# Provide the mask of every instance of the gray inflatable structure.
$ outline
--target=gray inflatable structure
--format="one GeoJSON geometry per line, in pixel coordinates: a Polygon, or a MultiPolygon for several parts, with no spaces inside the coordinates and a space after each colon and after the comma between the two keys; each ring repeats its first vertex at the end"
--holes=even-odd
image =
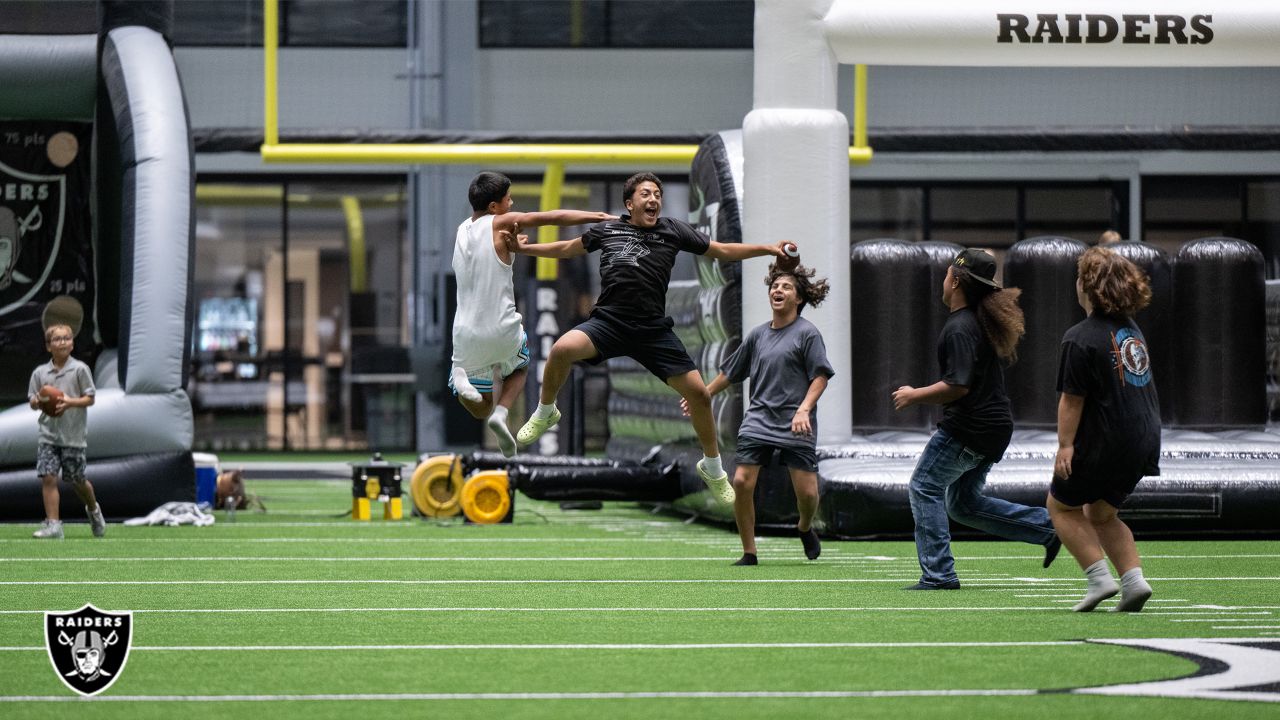
{"type": "MultiPolygon", "coordinates": [[[[1141,242],[1122,242],[1111,246],[1143,268],[1152,280],[1153,303],[1136,318],[1148,339],[1165,425],[1159,476],[1144,479],[1121,511],[1135,529],[1148,533],[1209,534],[1277,533],[1274,508],[1280,505],[1280,434],[1268,427],[1268,357],[1280,358],[1280,287],[1268,300],[1261,253],[1251,244],[1231,238],[1208,238],[1187,243],[1174,257],[1141,242]]],[[[878,238],[851,245],[851,300],[848,313],[858,348],[827,348],[832,357],[845,353],[852,372],[834,381],[852,384],[852,436],[847,442],[819,445],[820,515],[825,535],[839,537],[908,537],[914,530],[907,490],[911,473],[941,413],[933,407],[894,412],[888,397],[900,384],[924,385],[937,380],[936,340],[947,313],[939,298],[942,278],[959,245],[878,238]]],[[[1006,372],[1015,424],[1015,437],[1006,456],[989,474],[987,493],[1009,500],[1044,506],[1056,449],[1056,376],[1061,333],[1084,316],[1075,299],[1075,262],[1087,245],[1071,238],[1041,237],[1019,241],[1006,252],[1005,284],[1021,288],[1028,329],[1017,363],[1006,372]]],[[[680,461],[682,496],[669,505],[711,520],[732,522],[732,510],[712,501],[691,470],[699,454],[689,421],[681,417],[671,391],[628,361],[611,361],[610,456],[639,459],[657,447],[661,463],[680,461]]],[[[756,279],[740,277],[740,264],[698,259],[696,278],[673,281],[667,306],[679,334],[707,380],[741,341],[743,330],[767,318],[742,318],[742,292],[764,291],[756,279]]],[[[704,141],[691,172],[691,221],[720,242],[741,242],[741,132],[728,130],[704,141]]],[[[757,529],[787,530],[796,524],[794,497],[784,467],[765,467],[756,495],[757,529]]],[[[743,406],[739,387],[714,399],[723,456],[729,471],[743,406]]],[[[957,524],[957,535],[975,533],[957,524]]]]}
{"type": "MultiPolygon", "coordinates": [[[[0,35],[0,119],[94,120],[94,213],[97,287],[96,320],[100,350],[92,367],[97,390],[96,404],[88,411],[88,473],[108,517],[143,515],[166,501],[194,499],[194,471],[191,454],[193,418],[185,388],[190,333],[194,211],[194,164],[185,101],[171,50],[160,31],[130,24],[89,35],[0,35]]],[[[44,517],[39,484],[34,473],[39,415],[24,404],[0,412],[0,520],[35,520],[44,517]]],[[[84,517],[75,494],[65,485],[62,494],[62,516],[73,520],[84,517]]]]}

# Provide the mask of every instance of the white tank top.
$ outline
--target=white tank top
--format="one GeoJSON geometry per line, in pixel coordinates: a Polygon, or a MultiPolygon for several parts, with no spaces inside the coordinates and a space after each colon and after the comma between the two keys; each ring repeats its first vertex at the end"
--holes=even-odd
{"type": "Polygon", "coordinates": [[[508,360],[519,351],[523,336],[522,319],[515,306],[512,265],[501,262],[494,247],[493,226],[494,216],[487,214],[475,220],[467,219],[458,226],[452,263],[457,283],[457,305],[453,329],[453,364],[466,370],[480,370],[508,360]]]}

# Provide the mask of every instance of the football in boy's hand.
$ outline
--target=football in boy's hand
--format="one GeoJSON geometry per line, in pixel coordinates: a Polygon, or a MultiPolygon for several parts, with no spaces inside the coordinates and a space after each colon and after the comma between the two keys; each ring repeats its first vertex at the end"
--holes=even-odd
{"type": "Polygon", "coordinates": [[[58,401],[64,397],[64,393],[57,388],[49,385],[46,385],[40,389],[38,396],[38,400],[40,408],[44,413],[52,417],[56,417],[60,415],[62,411],[57,410],[58,401]]]}
{"type": "Polygon", "coordinates": [[[796,269],[800,262],[798,247],[793,243],[787,243],[782,247],[786,257],[777,260],[776,265],[779,270],[788,271],[796,269]]]}

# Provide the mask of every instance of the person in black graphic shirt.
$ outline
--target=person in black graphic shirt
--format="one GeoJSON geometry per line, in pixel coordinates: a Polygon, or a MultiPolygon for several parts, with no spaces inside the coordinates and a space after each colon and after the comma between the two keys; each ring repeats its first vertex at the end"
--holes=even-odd
{"type": "Polygon", "coordinates": [[[1080,612],[1092,611],[1100,602],[1121,592],[1116,611],[1139,612],[1153,592],[1144,578],[1133,534],[1116,512],[1143,476],[1159,474],[1161,431],[1158,400],[1145,339],[1131,317],[1151,301],[1150,281],[1131,261],[1105,248],[1088,248],[1078,261],[1077,299],[1089,316],[1068,330],[1062,339],[1057,389],[1061,393],[1058,411],[1058,448],[1047,505],[1060,538],[1088,576],[1086,595],[1073,609],[1080,612]],[[1105,558],[1109,558],[1121,575],[1119,586],[1110,575],[1105,558]]]}
{"type": "Polygon", "coordinates": [[[948,518],[1001,537],[1045,546],[1044,567],[1049,567],[1061,547],[1046,510],[986,496],[981,492],[992,464],[1000,461],[1013,434],[1010,403],[1005,391],[1003,365],[1016,360],[1016,346],[1025,329],[1018,288],[1003,289],[995,282],[996,258],[980,249],[965,249],[955,257],[943,282],[942,300],[951,310],[937,343],[942,379],[926,388],[902,386],[891,394],[896,410],[920,403],[942,403],[945,415],[924,450],[910,479],[909,494],[922,579],[908,590],[948,590],[960,588],[951,551],[948,518]]]}
{"type": "Polygon", "coordinates": [[[770,255],[787,260],[783,240],[773,246],[714,242],[684,222],[662,216],[662,183],[654,174],[645,172],[634,175],[624,183],[623,198],[627,213],[618,220],[595,224],[580,238],[550,243],[533,244],[521,237],[512,249],[535,256],[569,258],[600,250],[601,293],[588,320],[566,333],[555,343],[545,366],[539,407],[516,435],[520,445],[529,445],[559,421],[561,414],[554,401],[575,362],[599,363],[612,357],[630,356],[679,393],[688,406],[691,419],[705,456],[696,466],[701,479],[724,504],[732,504],[735,494],[721,463],[709,393],[686,349],[672,330],[673,320],[666,316],[665,301],[672,268],[681,250],[721,260],[737,261],[770,255]]]}

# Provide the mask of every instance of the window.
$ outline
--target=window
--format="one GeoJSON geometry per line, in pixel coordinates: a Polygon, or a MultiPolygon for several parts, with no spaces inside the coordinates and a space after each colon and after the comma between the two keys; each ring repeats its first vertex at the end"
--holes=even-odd
{"type": "Polygon", "coordinates": [[[396,177],[351,180],[306,178],[286,182],[202,177],[197,187],[196,265],[191,388],[198,448],[251,450],[266,449],[394,450],[414,447],[413,382],[408,360],[409,332],[406,304],[412,282],[404,179],[396,177]]]}
{"type": "Polygon", "coordinates": [[[754,3],[749,0],[482,0],[479,6],[480,47],[487,48],[625,48],[750,49],[753,45],[754,3]]]}
{"type": "Polygon", "coordinates": [[[1143,219],[1144,239],[1175,254],[1185,242],[1206,237],[1225,236],[1246,240],[1258,246],[1266,259],[1266,276],[1271,279],[1280,278],[1280,181],[1269,178],[1227,177],[1162,177],[1143,178],[1143,219]]]}
{"type": "MultiPolygon", "coordinates": [[[[285,47],[405,47],[407,43],[407,26],[408,0],[362,0],[358,3],[327,0],[280,0],[280,46],[285,47]]],[[[261,47],[263,35],[263,3],[259,0],[178,0],[174,3],[173,24],[173,42],[180,46],[212,46],[261,47]]]]}
{"type": "Polygon", "coordinates": [[[1092,242],[1106,229],[1126,230],[1128,223],[1128,183],[971,182],[967,183],[918,183],[899,184],[855,183],[850,190],[851,242],[877,238],[894,238],[911,241],[934,240],[954,242],[961,245],[1003,248],[1028,237],[1059,235],[1092,242]]]}

